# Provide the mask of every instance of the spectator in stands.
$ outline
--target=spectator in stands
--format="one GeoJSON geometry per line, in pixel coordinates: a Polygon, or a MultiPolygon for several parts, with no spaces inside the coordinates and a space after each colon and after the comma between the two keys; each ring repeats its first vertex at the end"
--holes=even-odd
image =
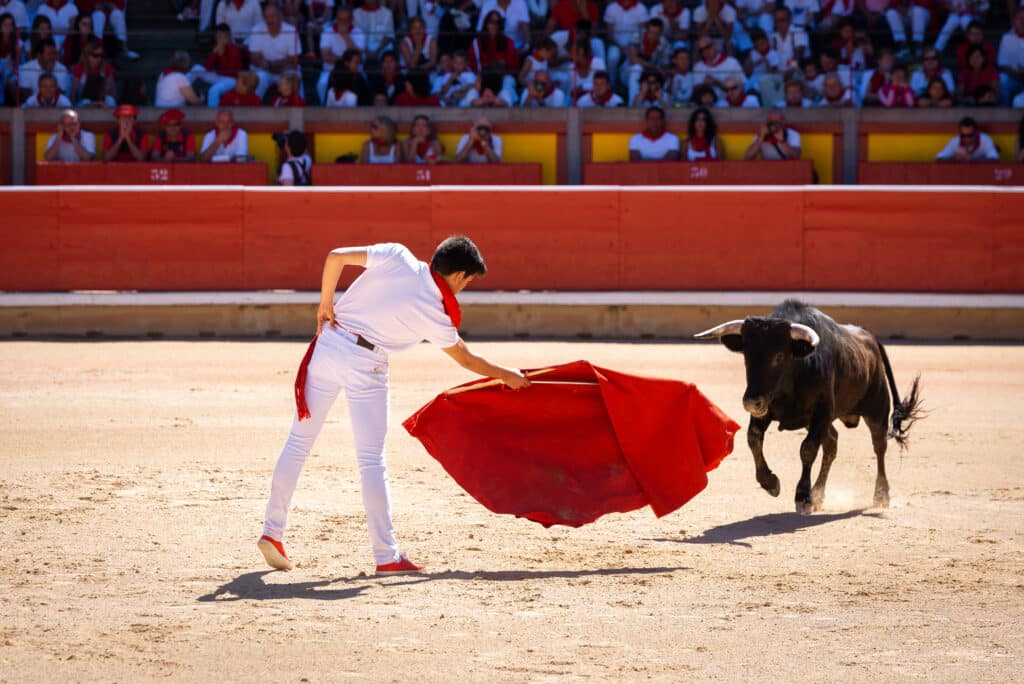
{"type": "Polygon", "coordinates": [[[435,37],[429,35],[426,31],[426,23],[421,17],[413,17],[409,20],[408,33],[402,40],[400,44],[400,55],[402,68],[411,69],[419,69],[426,73],[435,68],[438,56],[437,41],[435,37]]]}
{"type": "Polygon", "coordinates": [[[968,69],[967,53],[973,46],[980,46],[985,50],[987,59],[990,64],[997,64],[997,56],[996,47],[991,43],[985,40],[983,26],[980,21],[975,21],[968,25],[965,35],[965,41],[958,46],[956,51],[957,71],[963,71],[968,69]]]}
{"type": "Polygon", "coordinates": [[[360,158],[360,164],[388,164],[403,163],[404,159],[402,146],[397,141],[397,128],[395,122],[387,116],[379,116],[370,123],[370,138],[363,143],[360,158]]]}
{"type": "Polygon", "coordinates": [[[257,75],[251,71],[240,71],[236,79],[235,88],[227,92],[220,98],[219,107],[250,106],[261,106],[263,103],[262,99],[254,92],[258,84],[259,79],[257,75]]]}
{"type": "Polygon", "coordinates": [[[1005,105],[1024,106],[1024,98],[1019,105],[1013,101],[1018,95],[1024,93],[1024,4],[1013,14],[1013,25],[1010,31],[1003,35],[1000,42],[998,54],[998,66],[1000,71],[1002,103],[1005,105]]]}
{"type": "Polygon", "coordinates": [[[778,59],[779,69],[786,80],[798,74],[800,62],[810,53],[808,34],[801,28],[792,25],[792,13],[788,6],[777,7],[774,13],[775,30],[772,34],[770,39],[771,49],[775,51],[778,59]]]}
{"type": "Polygon", "coordinates": [[[639,89],[631,103],[632,107],[647,109],[654,107],[663,109],[669,107],[669,100],[664,88],[664,80],[660,71],[650,70],[641,74],[639,89]]]}
{"type": "Polygon", "coordinates": [[[116,86],[114,77],[116,69],[105,58],[105,49],[102,41],[95,37],[90,39],[80,57],[79,62],[72,67],[71,72],[72,77],[69,97],[74,100],[77,106],[84,106],[82,102],[85,97],[84,88],[87,81],[91,78],[100,78],[103,84],[99,98],[87,98],[94,101],[98,99],[111,106],[115,106],[114,98],[116,86]]]}
{"type": "Polygon", "coordinates": [[[325,93],[324,106],[331,108],[346,108],[359,106],[360,89],[366,86],[359,74],[345,68],[336,68],[330,75],[329,87],[325,93]]]}
{"type": "Polygon", "coordinates": [[[805,84],[801,81],[795,80],[787,81],[784,90],[784,100],[777,106],[788,108],[805,108],[814,107],[814,102],[805,96],[805,84]]]}
{"type": "Polygon", "coordinates": [[[717,46],[708,34],[701,34],[697,41],[697,52],[701,58],[693,67],[695,81],[708,85],[715,89],[716,99],[722,98],[724,92],[724,81],[727,77],[744,78],[744,74],[740,63],[735,59],[719,51],[717,46]]]}
{"type": "Polygon", "coordinates": [[[230,111],[222,109],[216,113],[215,127],[206,133],[203,140],[199,157],[199,162],[211,162],[249,161],[248,139],[247,132],[237,125],[230,111]]]}
{"type": "Polygon", "coordinates": [[[910,81],[910,87],[918,97],[922,96],[926,90],[930,88],[931,81],[935,78],[940,78],[944,83],[948,91],[954,91],[955,85],[951,72],[941,65],[939,52],[933,47],[927,47],[922,54],[922,68],[913,72],[910,81]]]}
{"type": "Polygon", "coordinates": [[[24,102],[22,106],[23,109],[38,108],[59,109],[67,109],[71,107],[71,103],[69,99],[60,92],[56,79],[52,74],[46,73],[40,76],[38,80],[37,89],[35,94],[24,102]]]}
{"type": "Polygon", "coordinates": [[[407,163],[424,164],[433,165],[443,160],[443,146],[437,136],[434,126],[429,117],[422,115],[417,115],[412,121],[409,138],[405,141],[403,153],[407,163]]]}
{"type": "Polygon", "coordinates": [[[711,86],[704,84],[699,84],[694,88],[692,99],[693,104],[699,107],[709,108],[716,107],[724,107],[723,101],[719,99],[715,90],[711,86]]]}
{"type": "Polygon", "coordinates": [[[593,87],[593,80],[596,73],[603,71],[607,73],[606,64],[603,59],[593,54],[591,41],[582,41],[577,43],[573,52],[573,60],[568,70],[559,69],[558,73],[565,74],[566,82],[561,85],[577,99],[585,93],[590,91],[593,87]]]}
{"type": "Polygon", "coordinates": [[[522,60],[518,76],[518,84],[523,87],[528,87],[532,81],[535,73],[543,71],[550,73],[555,64],[557,52],[557,45],[549,38],[541,38],[537,43],[533,51],[522,60]]]}
{"type": "Polygon", "coordinates": [[[14,18],[11,14],[0,14],[0,103],[15,84],[14,79],[17,67],[22,64],[24,48],[19,38],[19,31],[14,18]]]}
{"type": "Polygon", "coordinates": [[[988,61],[985,51],[981,46],[974,46],[969,49],[967,54],[968,68],[959,74],[958,85],[958,100],[965,105],[978,105],[990,103],[993,97],[998,104],[999,98],[1000,80],[999,75],[992,63],[988,61]]]}
{"type": "Polygon", "coordinates": [[[56,129],[56,133],[48,139],[44,155],[44,159],[49,162],[59,161],[66,162],[85,162],[95,160],[95,137],[92,133],[82,130],[78,115],[74,110],[68,109],[62,113],[56,129]]]}
{"type": "Polygon", "coordinates": [[[695,32],[708,35],[714,39],[723,53],[728,53],[732,48],[734,26],[737,20],[737,14],[732,5],[722,0],[705,0],[702,4],[694,9],[692,19],[695,32]]]}
{"type": "Polygon", "coordinates": [[[393,50],[395,35],[394,20],[392,11],[386,7],[382,7],[379,0],[364,0],[363,5],[354,10],[353,15],[354,25],[360,29],[366,38],[366,45],[365,56],[368,61],[375,63],[380,59],[385,51],[393,50]]]}
{"type": "Polygon", "coordinates": [[[282,164],[278,179],[278,183],[283,186],[308,186],[312,184],[311,179],[312,160],[306,152],[307,148],[307,138],[303,132],[296,130],[292,130],[285,136],[284,147],[285,159],[282,164]]]}
{"type": "Polygon", "coordinates": [[[321,102],[325,102],[327,89],[331,71],[339,66],[344,55],[349,55],[351,61],[352,51],[357,51],[360,61],[362,53],[366,50],[366,37],[362,30],[354,25],[352,10],[345,5],[339,3],[335,17],[335,22],[326,28],[320,38],[320,53],[323,64],[323,68],[317,84],[317,91],[321,102]]]}
{"type": "Polygon", "coordinates": [[[114,161],[122,162],[143,161],[148,157],[148,153],[146,137],[136,124],[138,113],[137,106],[123,104],[114,109],[114,115],[117,121],[117,126],[106,133],[103,142],[103,161],[107,162],[114,161]]]}
{"type": "Polygon", "coordinates": [[[885,12],[885,16],[891,31],[897,52],[904,58],[909,57],[913,53],[920,54],[925,38],[925,34],[931,18],[931,13],[927,4],[919,0],[897,0],[892,2],[885,12]],[[908,25],[911,29],[912,46],[908,46],[906,32],[908,25]]]}
{"type": "Polygon", "coordinates": [[[951,37],[958,29],[965,31],[971,22],[982,22],[989,7],[989,0],[944,0],[948,13],[946,20],[935,42],[935,46],[939,53],[943,52],[951,37]]]}
{"type": "MultiPolygon", "coordinates": [[[[126,0],[95,0],[91,3],[94,31],[97,36],[104,36],[107,23],[112,28],[118,42],[119,54],[130,60],[139,60],[139,54],[129,49],[128,44],[126,17],[126,0]]],[[[84,10],[89,3],[84,0],[80,0],[80,6],[84,10]]]]}
{"type": "Polygon", "coordinates": [[[853,101],[851,89],[845,86],[837,75],[831,74],[825,77],[825,83],[823,96],[817,105],[820,107],[840,108],[853,106],[853,101]]]}
{"type": "Polygon", "coordinates": [[[58,53],[56,45],[52,38],[45,38],[41,44],[41,50],[37,58],[22,65],[18,70],[18,86],[20,90],[20,100],[22,101],[37,93],[39,79],[41,75],[49,73],[56,77],[61,91],[66,91],[69,87],[70,75],[67,69],[58,60],[58,53]]]}
{"type": "Polygon", "coordinates": [[[631,102],[638,94],[641,75],[646,71],[666,71],[670,64],[670,46],[663,34],[664,30],[662,20],[655,18],[648,20],[638,41],[626,47],[627,64],[624,68],[624,73],[629,74],[624,79],[628,84],[628,95],[631,102]]]}
{"type": "Polygon", "coordinates": [[[744,66],[744,72],[749,75],[746,87],[756,89],[764,102],[775,102],[782,98],[783,80],[779,71],[779,64],[778,55],[775,50],[771,49],[771,44],[767,34],[759,28],[755,28],[750,33],[750,37],[753,47],[747,55],[744,66]]]}
{"type": "Polygon", "coordinates": [[[630,161],[675,161],[680,159],[680,142],[678,136],[666,130],[664,110],[658,107],[649,107],[645,113],[645,129],[631,137],[629,144],[629,155],[630,161]]]}
{"type": "Polygon", "coordinates": [[[437,107],[441,105],[440,99],[431,92],[429,77],[426,71],[419,69],[414,69],[409,71],[404,81],[404,90],[396,96],[393,104],[397,106],[410,107],[437,107]]]}
{"type": "Polygon", "coordinates": [[[881,105],[887,108],[914,107],[916,102],[915,96],[909,85],[906,65],[898,64],[892,69],[890,81],[879,88],[878,95],[881,105]]]}
{"type": "Polygon", "coordinates": [[[836,31],[842,22],[859,16],[858,5],[857,0],[823,0],[820,5],[820,13],[817,28],[818,33],[836,31]]]}
{"type": "Polygon", "coordinates": [[[777,3],[767,0],[738,0],[735,4],[739,19],[743,26],[752,34],[755,29],[769,36],[774,30],[774,10],[777,3]]]}
{"type": "Polygon", "coordinates": [[[306,18],[305,27],[305,39],[307,48],[306,57],[315,58],[317,49],[321,44],[322,36],[326,28],[331,22],[331,18],[335,15],[334,0],[306,0],[305,5],[306,18]]]}
{"type": "Polygon", "coordinates": [[[80,95],[76,106],[79,108],[91,108],[112,109],[117,106],[116,100],[111,96],[105,94],[105,81],[103,77],[93,75],[86,78],[80,90],[80,95]]]}
{"type": "Polygon", "coordinates": [[[603,70],[594,74],[593,79],[593,86],[591,91],[583,94],[577,101],[576,105],[581,108],[596,107],[602,107],[609,108],[620,107],[625,104],[621,97],[612,91],[609,74],[603,70]]]}
{"type": "Polygon", "coordinates": [[[756,95],[745,92],[743,82],[733,77],[729,77],[724,81],[725,99],[725,106],[729,108],[758,108],[762,105],[756,95]]]}
{"type": "Polygon", "coordinates": [[[482,75],[478,76],[476,85],[464,101],[471,107],[510,107],[517,102],[515,91],[503,87],[509,82],[500,66],[493,65],[486,69],[482,75]]]}
{"type": "Polygon", "coordinates": [[[790,11],[792,15],[792,23],[793,27],[805,30],[816,30],[818,23],[818,15],[820,8],[818,0],[783,0],[785,5],[790,11]]]}
{"type": "Polygon", "coordinates": [[[804,87],[804,95],[814,103],[820,100],[823,92],[825,75],[821,71],[817,62],[812,58],[806,58],[801,65],[804,87]]]}
{"type": "Polygon", "coordinates": [[[929,82],[927,87],[923,93],[917,98],[917,107],[950,107],[954,106],[955,102],[954,96],[947,86],[943,78],[935,75],[929,82]]]}
{"type": "Polygon", "coordinates": [[[20,0],[0,0],[0,16],[5,14],[10,15],[18,31],[23,35],[29,31],[30,27],[30,17],[25,3],[20,0]]]}
{"type": "Polygon", "coordinates": [[[676,48],[670,57],[671,69],[666,80],[667,95],[673,106],[683,106],[689,102],[692,96],[695,83],[694,75],[691,69],[690,53],[684,48],[676,48]]]}
{"type": "Polygon", "coordinates": [[[785,125],[785,117],[781,110],[776,109],[769,113],[765,122],[751,144],[745,152],[744,159],[749,160],[757,158],[764,160],[786,160],[799,159],[801,155],[801,143],[799,134],[785,125]]]}
{"type": "Polygon", "coordinates": [[[943,149],[935,156],[938,161],[997,161],[1000,155],[991,137],[977,130],[977,122],[971,117],[964,117],[958,122],[959,134],[951,139],[943,149]]]}
{"type": "Polygon", "coordinates": [[[297,74],[289,73],[283,75],[279,81],[277,87],[277,94],[271,101],[270,106],[275,107],[302,107],[306,106],[306,102],[299,94],[299,78],[297,74]]]}
{"type": "Polygon", "coordinates": [[[295,72],[297,68],[296,61],[299,53],[298,36],[295,28],[284,22],[281,10],[274,5],[267,5],[263,12],[264,23],[254,29],[247,42],[250,53],[250,68],[258,77],[256,95],[262,100],[269,88],[276,83],[284,73],[295,72]]]}
{"type": "Polygon", "coordinates": [[[43,42],[47,39],[53,39],[53,33],[52,24],[49,18],[44,15],[39,14],[33,19],[29,37],[29,52],[28,57],[31,59],[37,59],[43,49],[43,42]]]}
{"type": "Polygon", "coordinates": [[[484,27],[484,20],[490,12],[497,11],[503,18],[501,31],[513,41],[517,50],[521,52],[529,48],[532,41],[529,11],[525,0],[482,0],[477,27],[477,31],[482,31],[484,27]]]}
{"type": "Polygon", "coordinates": [[[651,19],[660,19],[663,23],[665,37],[669,43],[672,50],[689,48],[691,23],[692,15],[690,9],[686,7],[678,0],[663,0],[651,6],[649,15],[651,19]]]}
{"type": "Polygon", "coordinates": [[[636,0],[612,0],[605,8],[603,17],[607,45],[605,55],[606,69],[613,79],[617,79],[620,64],[630,45],[638,42],[643,26],[649,19],[649,12],[646,6],[636,0]]]}
{"type": "Polygon", "coordinates": [[[79,15],[73,20],[72,29],[72,34],[68,36],[62,47],[62,55],[61,60],[64,65],[70,69],[76,64],[80,62],[81,57],[89,41],[98,38],[93,31],[93,20],[90,14],[84,13],[79,15]]]}
{"type": "Polygon", "coordinates": [[[159,132],[150,138],[150,157],[152,161],[161,162],[191,162],[196,160],[196,136],[182,126],[186,115],[180,109],[171,109],[162,113],[158,119],[159,132]]]}
{"type": "Polygon", "coordinates": [[[468,64],[479,76],[489,70],[502,74],[502,90],[506,91],[514,97],[515,89],[515,76],[518,72],[519,64],[519,57],[513,42],[499,30],[504,21],[500,12],[492,10],[485,17],[482,32],[473,40],[468,53],[468,64]]]}
{"type": "Polygon", "coordinates": [[[445,106],[460,106],[477,84],[477,76],[468,66],[466,53],[459,49],[451,56],[451,69],[450,73],[436,81],[434,90],[445,106]]]}
{"type": "Polygon", "coordinates": [[[493,128],[489,119],[482,117],[475,121],[469,133],[462,136],[457,146],[455,162],[460,163],[501,163],[503,154],[502,139],[493,133],[493,128]]]}
{"type": "Polygon", "coordinates": [[[177,50],[172,55],[169,65],[161,74],[156,82],[155,107],[164,107],[179,108],[189,105],[200,105],[204,102],[194,91],[188,74],[191,64],[189,54],[183,50],[177,50]]]}
{"type": "Polygon", "coordinates": [[[222,95],[235,88],[236,81],[238,74],[243,68],[243,59],[242,52],[238,45],[232,40],[230,27],[226,24],[218,24],[215,29],[214,38],[214,44],[203,65],[196,65],[191,72],[193,79],[197,78],[210,85],[207,94],[206,105],[211,107],[218,106],[222,95]]]}
{"type": "Polygon", "coordinates": [[[229,27],[231,39],[240,44],[246,42],[254,30],[263,23],[264,17],[259,0],[224,0],[218,4],[214,21],[219,31],[222,24],[229,27]]]}
{"type": "Polygon", "coordinates": [[[387,50],[380,57],[380,68],[379,73],[372,74],[368,81],[369,89],[376,105],[386,106],[394,103],[394,99],[401,93],[405,91],[405,79],[401,72],[397,53],[391,50],[387,50]]]}
{"type": "Polygon", "coordinates": [[[865,73],[864,92],[862,98],[862,106],[876,106],[881,104],[879,93],[881,87],[890,82],[893,69],[895,65],[895,56],[892,50],[884,49],[879,53],[876,68],[868,79],[865,73]]]}
{"type": "Polygon", "coordinates": [[[524,89],[519,102],[520,106],[525,108],[544,107],[561,107],[566,106],[566,100],[565,93],[556,87],[547,71],[540,71],[535,74],[529,86],[524,89]]]}
{"type": "Polygon", "coordinates": [[[864,70],[873,59],[873,52],[870,40],[865,34],[858,34],[851,21],[845,20],[840,23],[837,37],[833,39],[832,47],[840,64],[852,71],[864,70]]]}
{"type": "Polygon", "coordinates": [[[603,41],[592,33],[594,28],[601,26],[601,10],[595,0],[557,0],[552,10],[543,33],[556,44],[558,62],[563,59],[574,60],[576,56],[575,46],[585,42],[589,49],[588,55],[597,56],[601,61],[601,69],[605,69],[605,47],[603,41]]]}
{"type": "Polygon", "coordinates": [[[717,133],[717,125],[710,110],[700,106],[691,114],[688,126],[688,135],[685,145],[685,160],[690,161],[702,161],[721,160],[725,159],[724,145],[717,133]]]}
{"type": "MultiPolygon", "coordinates": [[[[66,0],[48,0],[37,9],[37,16],[45,16],[50,22],[52,30],[52,35],[58,50],[62,47],[65,38],[71,31],[72,21],[79,13],[75,4],[66,0]]],[[[97,28],[96,33],[103,35],[97,28]]]]}

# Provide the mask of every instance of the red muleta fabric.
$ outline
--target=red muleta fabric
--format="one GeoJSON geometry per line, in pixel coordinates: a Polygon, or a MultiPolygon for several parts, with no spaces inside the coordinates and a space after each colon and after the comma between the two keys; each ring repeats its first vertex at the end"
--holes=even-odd
{"type": "Polygon", "coordinates": [[[658,518],[677,510],[706,487],[709,473],[732,451],[734,434],[740,427],[691,384],[679,381],[635,376],[576,361],[536,377],[531,387],[517,392],[500,385],[438,396],[402,424],[467,492],[492,512],[526,518],[548,527],[557,524],[578,527],[609,513],[630,511],[649,505],[658,518]]]}

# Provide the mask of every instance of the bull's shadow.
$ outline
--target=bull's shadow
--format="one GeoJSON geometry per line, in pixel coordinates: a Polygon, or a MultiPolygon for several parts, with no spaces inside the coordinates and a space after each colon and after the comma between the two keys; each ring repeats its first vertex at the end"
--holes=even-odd
{"type": "Polygon", "coordinates": [[[833,522],[862,516],[879,517],[879,513],[870,513],[863,509],[857,509],[841,513],[803,515],[793,512],[762,515],[710,528],[704,531],[700,536],[675,539],[661,538],[654,541],[661,541],[694,544],[731,544],[750,548],[751,544],[742,540],[784,534],[790,534],[833,522]]]}

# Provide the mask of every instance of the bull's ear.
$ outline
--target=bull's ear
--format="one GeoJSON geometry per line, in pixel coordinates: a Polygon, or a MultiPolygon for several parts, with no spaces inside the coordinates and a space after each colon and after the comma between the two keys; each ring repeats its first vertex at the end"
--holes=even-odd
{"type": "Polygon", "coordinates": [[[815,350],[815,346],[804,340],[791,340],[791,352],[794,357],[800,359],[804,358],[811,354],[815,350]]]}
{"type": "Polygon", "coordinates": [[[743,352],[743,345],[742,336],[739,334],[728,334],[720,337],[721,343],[733,352],[743,352]]]}

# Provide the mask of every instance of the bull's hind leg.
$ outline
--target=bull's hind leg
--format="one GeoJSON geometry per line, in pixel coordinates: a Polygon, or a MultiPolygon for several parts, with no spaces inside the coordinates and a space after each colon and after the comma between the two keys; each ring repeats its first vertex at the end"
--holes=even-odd
{"type": "Polygon", "coordinates": [[[817,512],[822,509],[826,485],[831,466],[836,457],[838,432],[831,424],[822,439],[822,462],[818,476],[811,490],[811,503],[813,512],[817,512]]]}
{"type": "Polygon", "coordinates": [[[874,497],[874,506],[887,508],[890,502],[889,487],[885,470],[885,456],[887,447],[888,435],[887,417],[880,420],[865,417],[865,422],[870,431],[874,450],[876,455],[877,469],[874,497]]]}
{"type": "Polygon", "coordinates": [[[748,445],[754,458],[757,482],[772,496],[778,496],[780,492],[780,485],[778,477],[772,473],[763,456],[763,445],[764,435],[770,421],[751,417],[747,433],[748,445]]]}

